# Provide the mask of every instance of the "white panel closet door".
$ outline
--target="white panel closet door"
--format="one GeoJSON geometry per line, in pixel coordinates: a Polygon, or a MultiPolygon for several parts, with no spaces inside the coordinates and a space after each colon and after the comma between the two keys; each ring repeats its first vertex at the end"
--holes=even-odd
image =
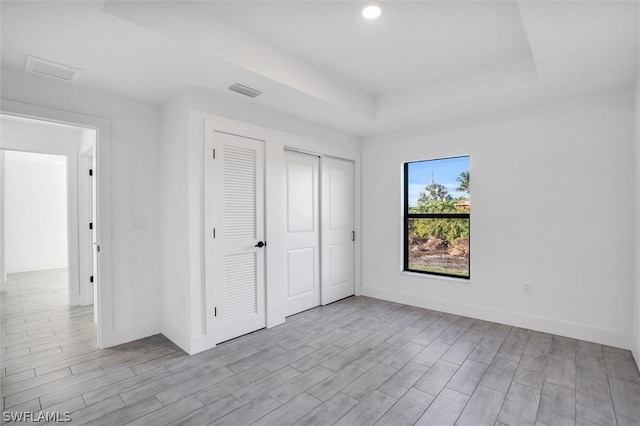
{"type": "Polygon", "coordinates": [[[323,305],[333,302],[355,294],[354,279],[354,162],[331,158],[323,157],[321,163],[322,195],[322,237],[321,241],[322,247],[322,282],[321,289],[323,305]]]}
{"type": "Polygon", "coordinates": [[[320,264],[319,241],[320,236],[319,205],[319,157],[285,150],[286,176],[286,230],[286,257],[287,269],[286,282],[287,286],[286,315],[291,315],[320,305],[320,264]]]}
{"type": "Polygon", "coordinates": [[[214,266],[207,269],[214,275],[214,326],[216,344],[265,327],[266,323],[265,308],[265,247],[257,247],[258,242],[264,241],[264,142],[250,138],[218,132],[214,132],[214,136],[207,141],[210,167],[205,167],[205,191],[209,192],[215,235],[213,239],[214,266]]]}

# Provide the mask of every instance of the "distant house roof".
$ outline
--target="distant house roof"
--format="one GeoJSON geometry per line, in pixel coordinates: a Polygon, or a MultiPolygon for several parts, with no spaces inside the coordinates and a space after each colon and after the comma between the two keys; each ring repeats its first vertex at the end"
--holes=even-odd
{"type": "Polygon", "coordinates": [[[470,209],[470,199],[466,198],[467,199],[464,199],[457,201],[455,205],[457,208],[470,209]]]}

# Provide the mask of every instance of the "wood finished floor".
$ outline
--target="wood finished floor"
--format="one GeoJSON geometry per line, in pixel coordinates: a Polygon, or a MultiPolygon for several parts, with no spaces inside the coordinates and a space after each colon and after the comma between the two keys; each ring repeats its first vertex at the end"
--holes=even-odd
{"type": "Polygon", "coordinates": [[[629,351],[552,335],[359,296],[290,317],[284,325],[243,336],[190,358],[161,334],[105,350],[96,349],[91,307],[66,308],[66,270],[57,270],[11,275],[1,294],[1,389],[3,409],[13,412],[71,412],[72,424],[113,425],[135,424],[298,425],[450,425],[640,425],[640,379],[629,351]]]}

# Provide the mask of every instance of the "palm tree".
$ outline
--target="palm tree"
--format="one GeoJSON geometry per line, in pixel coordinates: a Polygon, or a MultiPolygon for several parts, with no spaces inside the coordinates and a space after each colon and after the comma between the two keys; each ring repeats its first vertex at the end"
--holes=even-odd
{"type": "Polygon", "coordinates": [[[458,185],[457,191],[461,191],[470,194],[470,176],[468,171],[460,173],[460,174],[457,178],[457,182],[459,182],[459,187],[458,185]]]}

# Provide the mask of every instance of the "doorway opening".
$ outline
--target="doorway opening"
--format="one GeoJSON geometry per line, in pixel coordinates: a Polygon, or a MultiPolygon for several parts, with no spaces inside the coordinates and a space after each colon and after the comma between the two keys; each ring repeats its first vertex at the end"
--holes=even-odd
{"type": "Polygon", "coordinates": [[[97,283],[96,205],[97,194],[94,176],[97,130],[10,115],[0,114],[0,124],[3,130],[0,142],[0,285],[3,306],[2,321],[4,351],[28,349],[32,353],[66,346],[74,351],[92,351],[98,348],[97,319],[94,306],[98,307],[96,287],[97,283]]]}

